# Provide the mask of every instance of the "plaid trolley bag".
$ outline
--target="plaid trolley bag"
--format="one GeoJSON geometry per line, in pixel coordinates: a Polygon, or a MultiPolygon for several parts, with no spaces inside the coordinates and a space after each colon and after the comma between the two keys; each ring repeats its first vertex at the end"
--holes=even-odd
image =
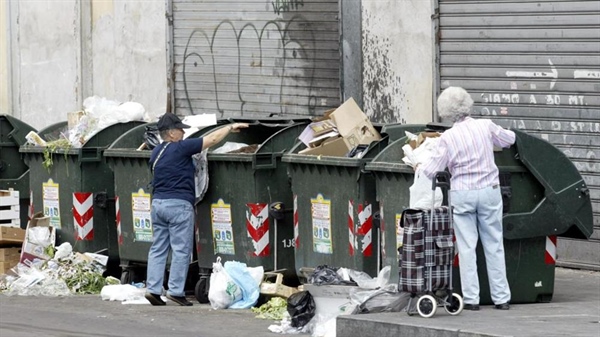
{"type": "MultiPolygon", "coordinates": [[[[399,277],[398,290],[411,293],[411,299],[407,308],[407,312],[410,316],[415,313],[412,303],[417,296],[416,311],[423,317],[432,317],[440,304],[450,315],[457,315],[463,310],[463,302],[461,296],[452,292],[452,266],[454,254],[452,218],[452,209],[447,205],[435,208],[432,199],[432,208],[428,210],[424,209],[407,209],[402,212],[401,225],[404,229],[403,244],[398,250],[399,254],[399,277]]],[[[447,192],[450,187],[449,181],[450,175],[446,172],[438,172],[433,180],[432,188],[434,195],[436,187],[440,187],[447,192]]],[[[447,197],[449,205],[449,192],[447,197]]]]}

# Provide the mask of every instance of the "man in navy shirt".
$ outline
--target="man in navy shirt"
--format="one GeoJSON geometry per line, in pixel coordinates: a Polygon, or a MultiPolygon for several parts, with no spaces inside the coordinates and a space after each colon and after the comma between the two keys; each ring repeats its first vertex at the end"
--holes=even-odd
{"type": "Polygon", "coordinates": [[[152,209],[151,213],[153,232],[153,241],[148,255],[146,299],[153,305],[165,305],[166,303],[161,299],[163,280],[169,251],[173,251],[168,283],[167,298],[183,306],[189,306],[193,305],[185,297],[184,288],[193,246],[194,212],[194,202],[195,196],[193,155],[220,142],[231,132],[239,132],[240,129],[249,127],[247,123],[234,123],[220,128],[201,138],[183,139],[184,133],[183,129],[191,127],[182,122],[175,114],[166,113],[159,120],[157,124],[163,143],[154,148],[149,163],[154,174],[153,179],[152,209]]]}

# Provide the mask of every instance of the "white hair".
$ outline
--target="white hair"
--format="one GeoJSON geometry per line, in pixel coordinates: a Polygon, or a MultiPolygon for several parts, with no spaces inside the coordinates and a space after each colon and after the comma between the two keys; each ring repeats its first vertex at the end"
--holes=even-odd
{"type": "Polygon", "coordinates": [[[438,98],[437,103],[437,107],[440,117],[450,119],[454,122],[458,121],[465,117],[470,116],[473,104],[473,100],[467,91],[460,87],[449,87],[443,91],[438,98]]]}

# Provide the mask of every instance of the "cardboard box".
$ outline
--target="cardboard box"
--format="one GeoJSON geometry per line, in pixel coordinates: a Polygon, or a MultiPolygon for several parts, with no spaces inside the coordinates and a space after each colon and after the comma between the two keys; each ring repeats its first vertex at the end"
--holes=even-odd
{"type": "Polygon", "coordinates": [[[49,246],[54,247],[56,239],[56,232],[54,227],[50,226],[50,217],[44,217],[41,212],[35,214],[33,218],[29,222],[25,233],[20,260],[22,263],[27,260],[32,261],[36,259],[40,259],[47,260],[51,258],[46,252],[49,246]],[[37,234],[34,238],[33,232],[36,227],[48,228],[47,234],[48,235],[40,238],[37,234]]]}
{"type": "Polygon", "coordinates": [[[294,293],[298,292],[297,288],[287,286],[282,284],[283,278],[283,274],[279,273],[265,273],[265,280],[261,283],[260,288],[260,293],[264,295],[271,296],[277,296],[287,298],[294,293]],[[275,277],[275,283],[270,283],[265,281],[271,277],[275,277]]]}
{"type": "Polygon", "coordinates": [[[330,119],[323,118],[320,122],[316,122],[309,125],[299,137],[302,142],[308,146],[308,148],[299,152],[301,154],[335,156],[344,156],[351,150],[360,144],[369,145],[371,142],[380,140],[381,136],[371,123],[368,118],[357,105],[354,99],[350,98],[343,104],[335,110],[326,112],[330,119]],[[312,124],[319,125],[317,132],[324,132],[321,137],[315,136],[314,131],[311,126],[312,124]],[[332,124],[335,128],[331,129],[332,124]]]}
{"type": "Polygon", "coordinates": [[[0,246],[12,246],[19,245],[19,246],[23,243],[25,236],[25,230],[18,228],[12,227],[0,226],[0,246]]]}
{"type": "Polygon", "coordinates": [[[433,138],[440,137],[442,133],[436,132],[423,132],[419,133],[416,140],[411,140],[409,143],[412,148],[415,149],[419,146],[424,142],[426,138],[433,138]]]}
{"type": "Polygon", "coordinates": [[[369,119],[357,105],[353,98],[351,98],[339,107],[331,114],[331,118],[337,127],[339,133],[347,144],[347,148],[351,149],[361,144],[370,144],[371,142],[380,140],[381,136],[371,123],[369,119]]]}
{"type": "Polygon", "coordinates": [[[299,154],[312,155],[337,156],[345,156],[349,150],[346,143],[342,137],[336,137],[325,140],[319,146],[307,148],[298,152],[299,154]]]}
{"type": "Polygon", "coordinates": [[[14,247],[10,248],[0,248],[0,262],[19,262],[20,258],[21,250],[21,248],[17,247],[14,247]]]}

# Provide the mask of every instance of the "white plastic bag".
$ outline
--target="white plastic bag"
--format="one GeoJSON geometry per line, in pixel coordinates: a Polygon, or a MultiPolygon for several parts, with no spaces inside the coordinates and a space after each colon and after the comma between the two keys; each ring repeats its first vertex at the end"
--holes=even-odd
{"type": "Polygon", "coordinates": [[[213,153],[226,153],[237,150],[244,147],[248,146],[248,144],[242,143],[230,142],[226,142],[225,144],[218,148],[213,151],[213,153]]]}
{"type": "Polygon", "coordinates": [[[229,307],[233,309],[247,309],[254,306],[257,302],[258,298],[260,294],[259,285],[250,272],[246,264],[236,261],[227,261],[224,266],[224,268],[228,275],[238,286],[242,293],[242,297],[240,300],[232,302],[229,307]]]}
{"type": "Polygon", "coordinates": [[[216,310],[219,309],[226,309],[232,304],[242,299],[242,291],[239,286],[235,283],[227,273],[221,263],[221,258],[217,256],[217,262],[213,263],[213,271],[210,277],[210,284],[208,297],[212,308],[216,310]]]}
{"type": "MultiPolygon", "coordinates": [[[[100,296],[103,301],[130,301],[135,300],[144,299],[144,295],[146,290],[145,288],[138,288],[132,285],[126,284],[118,284],[116,285],[108,285],[104,286],[101,290],[100,296]]],[[[146,299],[144,303],[149,303],[146,299]]]]}
{"type": "Polygon", "coordinates": [[[409,187],[410,198],[409,203],[409,207],[412,208],[431,209],[432,205],[432,198],[434,198],[434,206],[437,207],[441,206],[443,198],[443,195],[440,188],[436,188],[435,197],[433,195],[432,184],[432,180],[426,177],[424,173],[418,168],[415,173],[413,185],[409,187]]]}

